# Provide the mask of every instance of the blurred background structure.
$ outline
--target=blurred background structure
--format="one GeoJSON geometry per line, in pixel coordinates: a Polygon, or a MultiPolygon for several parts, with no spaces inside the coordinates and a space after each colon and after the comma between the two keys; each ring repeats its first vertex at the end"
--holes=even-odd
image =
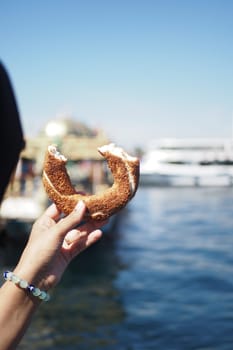
{"type": "Polygon", "coordinates": [[[111,174],[107,166],[106,160],[102,157],[98,151],[98,147],[110,142],[103,130],[93,130],[83,123],[77,122],[70,117],[62,118],[49,121],[37,136],[30,138],[26,138],[26,144],[25,148],[22,152],[15,174],[9,186],[2,204],[0,212],[2,219],[12,219],[17,217],[20,220],[35,220],[42,212],[48,204],[48,198],[41,181],[42,177],[44,159],[47,149],[50,144],[56,144],[59,150],[67,159],[66,167],[72,182],[77,191],[82,191],[88,193],[97,193],[104,190],[112,184],[111,174]]]}

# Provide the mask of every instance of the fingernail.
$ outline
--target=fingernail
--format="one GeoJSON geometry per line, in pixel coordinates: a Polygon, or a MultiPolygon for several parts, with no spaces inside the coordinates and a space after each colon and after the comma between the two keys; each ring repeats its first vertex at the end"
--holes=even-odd
{"type": "Polygon", "coordinates": [[[83,209],[85,205],[85,203],[81,200],[79,201],[78,202],[75,207],[74,210],[74,211],[78,211],[83,209]]]}

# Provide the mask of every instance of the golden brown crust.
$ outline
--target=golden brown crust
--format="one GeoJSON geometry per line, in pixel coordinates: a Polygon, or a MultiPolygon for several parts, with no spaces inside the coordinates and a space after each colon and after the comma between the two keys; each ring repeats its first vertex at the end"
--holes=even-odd
{"type": "Polygon", "coordinates": [[[79,200],[83,200],[85,202],[87,209],[86,218],[90,218],[99,221],[105,220],[126,206],[129,201],[135,194],[137,190],[139,179],[139,161],[137,158],[127,159],[123,158],[119,155],[113,154],[110,151],[100,152],[106,159],[113,176],[114,183],[110,188],[99,194],[85,195],[77,194],[70,180],[65,167],[66,163],[63,159],[59,159],[56,157],[48,150],[45,156],[43,177],[42,178],[45,189],[49,197],[57,206],[60,211],[68,215],[74,208],[79,200]]]}

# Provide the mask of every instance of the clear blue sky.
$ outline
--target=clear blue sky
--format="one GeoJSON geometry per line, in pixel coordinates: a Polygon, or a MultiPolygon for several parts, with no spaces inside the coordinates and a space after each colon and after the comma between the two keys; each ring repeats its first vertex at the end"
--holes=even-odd
{"type": "Polygon", "coordinates": [[[102,127],[113,141],[127,148],[146,145],[147,141],[159,137],[231,136],[232,132],[231,124],[233,112],[233,0],[116,0],[50,0],[30,1],[2,1],[0,13],[0,58],[7,68],[12,78],[26,136],[36,134],[48,120],[64,113],[70,113],[77,119],[94,127],[102,127]]]}

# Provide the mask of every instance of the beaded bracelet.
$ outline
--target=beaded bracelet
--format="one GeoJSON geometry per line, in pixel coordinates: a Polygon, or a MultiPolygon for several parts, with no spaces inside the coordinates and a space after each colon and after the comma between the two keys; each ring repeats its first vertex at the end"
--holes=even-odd
{"type": "Polygon", "coordinates": [[[20,288],[29,291],[33,296],[37,297],[43,301],[49,301],[50,299],[50,295],[45,291],[43,291],[33,285],[22,279],[21,279],[10,271],[5,271],[3,274],[3,276],[6,281],[10,281],[12,282],[20,288]]]}

